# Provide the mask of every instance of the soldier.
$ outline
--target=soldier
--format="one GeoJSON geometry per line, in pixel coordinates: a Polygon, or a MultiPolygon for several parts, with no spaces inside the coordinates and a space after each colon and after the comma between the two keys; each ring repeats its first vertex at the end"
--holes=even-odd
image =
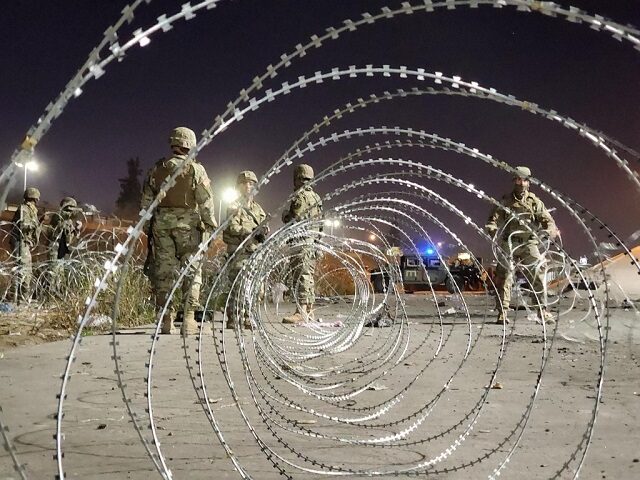
{"type": "Polygon", "coordinates": [[[80,221],[75,221],[75,216],[80,210],[75,199],[71,197],[65,197],[61,200],[59,210],[52,215],[49,225],[44,226],[46,235],[49,239],[48,254],[50,271],[50,275],[48,288],[52,291],[60,289],[63,271],[63,265],[59,260],[63,259],[68,256],[71,251],[70,246],[76,239],[80,231],[81,225],[80,221]]]}
{"type": "MultiPolygon", "coordinates": [[[[150,241],[151,273],[150,278],[155,295],[156,306],[159,310],[166,302],[177,278],[177,274],[187,263],[191,255],[195,254],[201,241],[218,226],[214,216],[215,208],[209,179],[203,166],[194,159],[175,179],[175,184],[169,188],[158,204],[147,230],[147,234],[150,241]]],[[[186,158],[188,153],[196,144],[196,135],[190,128],[178,127],[172,131],[169,139],[172,152],[171,158],[159,160],[149,172],[143,186],[141,207],[146,210],[157,195],[164,180],[173,174],[186,158]]],[[[201,279],[201,264],[191,266],[182,283],[183,319],[181,334],[184,336],[198,333],[194,313],[199,306],[201,279]]],[[[174,307],[170,304],[162,319],[161,334],[173,334],[174,307]]]]}
{"type": "MultiPolygon", "coordinates": [[[[236,187],[240,195],[239,199],[228,207],[227,212],[228,224],[223,233],[223,240],[227,245],[227,255],[235,254],[228,267],[230,283],[233,283],[252,253],[256,251],[265,240],[269,232],[268,226],[260,226],[267,216],[261,206],[253,199],[255,186],[258,180],[254,172],[250,171],[242,171],[237,178],[236,187]],[[242,242],[253,233],[257,229],[261,229],[239,249],[242,242]]],[[[235,328],[236,318],[236,313],[243,302],[239,298],[239,280],[238,278],[230,294],[228,302],[226,328],[231,329],[235,328]]],[[[247,312],[242,309],[243,325],[245,329],[251,329],[251,324],[247,312]]]]}
{"type": "Polygon", "coordinates": [[[77,201],[71,197],[65,197],[61,200],[58,212],[54,213],[51,219],[50,226],[49,260],[52,261],[63,259],[70,253],[70,246],[75,240],[80,232],[81,223],[75,220],[75,216],[80,210],[77,205],[77,201]]]}
{"type": "Polygon", "coordinates": [[[27,187],[24,193],[24,201],[17,209],[12,220],[12,226],[10,239],[14,257],[16,258],[20,267],[14,279],[14,297],[16,302],[23,300],[29,301],[31,294],[32,270],[32,250],[37,246],[39,238],[41,225],[38,218],[37,203],[40,198],[40,193],[38,189],[34,187],[27,187]]]}
{"type": "MultiPolygon", "coordinates": [[[[313,306],[315,302],[315,287],[314,276],[317,258],[317,252],[314,247],[315,235],[305,235],[295,239],[296,247],[290,257],[290,269],[291,291],[297,293],[295,313],[283,318],[283,323],[294,324],[302,322],[308,319],[313,320],[313,306]]],[[[313,180],[314,172],[311,166],[304,164],[299,164],[294,170],[294,188],[295,194],[287,210],[283,212],[282,220],[285,224],[292,221],[297,222],[305,220],[316,220],[322,217],[322,201],[320,197],[308,183],[313,180]]],[[[316,231],[322,231],[321,224],[316,231]]]]}
{"type": "MultiPolygon", "coordinates": [[[[504,208],[498,207],[494,208],[485,227],[488,234],[493,235],[498,234],[497,240],[499,248],[506,254],[508,263],[518,262],[538,298],[533,294],[534,301],[539,301],[544,289],[544,279],[542,274],[537,270],[543,260],[538,248],[539,236],[534,233],[541,230],[551,238],[555,238],[558,233],[555,223],[542,201],[535,195],[529,191],[531,171],[528,167],[518,166],[514,179],[514,189],[512,193],[503,197],[501,202],[503,206],[509,208],[514,215],[509,214],[504,208]],[[524,226],[526,225],[531,229],[533,233],[524,226]]],[[[510,302],[513,277],[513,265],[504,266],[499,260],[496,270],[496,309],[499,313],[496,323],[509,323],[507,313],[510,302]]],[[[538,316],[547,323],[553,323],[553,317],[544,305],[538,312],[538,316]]]]}

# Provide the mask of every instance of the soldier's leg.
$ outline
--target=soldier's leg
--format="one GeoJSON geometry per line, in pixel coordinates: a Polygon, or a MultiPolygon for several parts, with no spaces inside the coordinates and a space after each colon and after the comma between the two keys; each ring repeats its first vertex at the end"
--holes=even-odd
{"type": "MultiPolygon", "coordinates": [[[[179,263],[177,258],[175,245],[169,229],[158,229],[154,224],[153,233],[153,246],[154,250],[153,265],[152,285],[155,297],[156,311],[159,313],[167,301],[176,279],[176,273],[179,263]]],[[[161,332],[165,334],[172,333],[174,310],[173,302],[170,302],[162,319],[161,332]]]]}
{"type": "Polygon", "coordinates": [[[299,290],[299,297],[300,303],[306,305],[306,313],[310,320],[313,320],[313,306],[315,302],[315,277],[316,261],[314,249],[310,248],[305,250],[303,257],[301,279],[299,290]]]}
{"type": "Polygon", "coordinates": [[[31,296],[32,268],[32,259],[30,250],[28,244],[23,242],[22,245],[16,248],[13,253],[14,254],[18,265],[13,283],[14,285],[14,301],[17,303],[29,301],[31,296]]]}
{"type": "Polygon", "coordinates": [[[533,244],[527,244],[523,249],[521,256],[522,264],[528,266],[524,270],[526,276],[531,285],[532,290],[531,299],[533,305],[539,318],[546,323],[554,323],[553,315],[547,311],[546,286],[543,264],[544,259],[539,250],[537,245],[533,244]]]}
{"type": "Polygon", "coordinates": [[[300,323],[304,321],[303,312],[304,311],[306,317],[306,298],[304,298],[303,272],[304,270],[304,250],[303,250],[289,258],[289,262],[291,285],[291,290],[292,297],[296,299],[296,309],[293,314],[283,318],[283,323],[290,324],[300,323]]]}
{"type": "Polygon", "coordinates": [[[244,255],[238,254],[230,262],[228,275],[231,288],[228,297],[226,315],[227,313],[227,320],[226,327],[233,329],[238,322],[238,319],[243,317],[242,306],[241,291],[240,287],[241,281],[240,274],[246,258],[244,255]]]}
{"type": "Polygon", "coordinates": [[[494,281],[496,286],[496,308],[497,310],[509,308],[511,293],[511,285],[513,277],[511,270],[508,267],[498,264],[496,268],[495,277],[494,281]]]}
{"type": "Polygon", "coordinates": [[[24,249],[23,254],[24,270],[25,270],[23,287],[25,290],[23,295],[25,299],[28,303],[32,297],[34,285],[33,284],[33,268],[32,257],[30,249],[28,247],[24,249]]]}
{"type": "MultiPolygon", "coordinates": [[[[200,291],[202,282],[201,275],[201,270],[202,262],[198,261],[189,267],[182,281],[183,314],[182,335],[189,335],[197,333],[198,328],[195,319],[195,310],[199,307],[200,291]]],[[[180,263],[180,269],[184,268],[189,262],[189,258],[197,253],[202,236],[200,231],[194,226],[188,229],[178,228],[174,229],[172,233],[176,247],[176,254],[180,263]]]]}
{"type": "Polygon", "coordinates": [[[529,288],[532,288],[531,298],[534,303],[543,302],[544,293],[543,280],[543,273],[541,269],[542,265],[542,258],[536,244],[525,244],[520,248],[519,257],[519,262],[523,268],[523,272],[529,283],[529,288]]]}
{"type": "Polygon", "coordinates": [[[511,291],[513,279],[513,271],[510,264],[508,265],[497,264],[495,277],[496,291],[496,309],[498,313],[497,323],[508,323],[507,313],[509,308],[511,296],[511,291]]]}
{"type": "Polygon", "coordinates": [[[289,267],[290,287],[292,298],[298,300],[300,295],[299,293],[301,286],[301,278],[303,266],[303,260],[302,255],[304,254],[300,252],[289,258],[289,267]]]}

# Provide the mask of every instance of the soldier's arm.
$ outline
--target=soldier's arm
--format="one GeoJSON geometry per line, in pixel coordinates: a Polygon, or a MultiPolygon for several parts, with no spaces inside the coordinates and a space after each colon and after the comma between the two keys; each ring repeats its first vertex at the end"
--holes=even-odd
{"type": "Polygon", "coordinates": [[[287,223],[291,221],[299,221],[303,213],[304,202],[303,198],[303,194],[299,192],[292,199],[288,209],[282,218],[283,222],[287,223]]]}
{"type": "Polygon", "coordinates": [[[322,199],[319,194],[315,193],[315,197],[317,204],[319,215],[318,213],[318,218],[322,216],[323,210],[323,204],[322,199]]]}
{"type": "Polygon", "coordinates": [[[292,216],[295,221],[300,221],[303,217],[306,211],[307,207],[307,202],[305,202],[305,195],[299,195],[294,198],[290,210],[292,216]]]}
{"type": "Polygon", "coordinates": [[[229,222],[224,232],[226,236],[243,239],[252,233],[252,229],[247,226],[248,222],[244,221],[241,209],[234,204],[227,209],[227,218],[229,218],[229,222]]]}
{"type": "Polygon", "coordinates": [[[283,211],[282,216],[281,218],[283,223],[287,223],[290,222],[293,218],[293,216],[291,212],[291,208],[293,203],[293,199],[289,204],[287,208],[283,211]]]}
{"type": "Polygon", "coordinates": [[[541,227],[543,229],[548,233],[551,238],[555,238],[558,234],[558,230],[555,222],[551,215],[542,201],[538,199],[536,206],[536,212],[537,220],[541,227]]]}
{"type": "MultiPolygon", "coordinates": [[[[256,204],[258,208],[259,215],[257,216],[260,223],[261,223],[265,220],[267,215],[266,214],[264,210],[260,205],[256,204]]],[[[269,228],[268,224],[264,224],[262,228],[263,228],[265,234],[269,234],[269,228]]]]}
{"type": "Polygon", "coordinates": [[[141,199],[141,209],[147,210],[155,197],[157,193],[153,187],[152,182],[153,174],[155,167],[148,172],[148,173],[143,185],[141,199]]]}
{"type": "Polygon", "coordinates": [[[215,215],[215,205],[210,183],[210,180],[204,168],[201,164],[195,163],[193,164],[195,172],[194,178],[195,186],[195,197],[198,204],[201,219],[207,228],[212,230],[217,228],[218,224],[215,215]]]}
{"type": "Polygon", "coordinates": [[[500,224],[502,223],[502,219],[504,215],[504,209],[499,205],[493,207],[493,209],[484,228],[487,233],[491,235],[495,234],[498,229],[500,224]]]}
{"type": "Polygon", "coordinates": [[[21,207],[20,204],[16,209],[12,218],[11,223],[16,226],[18,226],[19,221],[20,217],[21,207]]]}

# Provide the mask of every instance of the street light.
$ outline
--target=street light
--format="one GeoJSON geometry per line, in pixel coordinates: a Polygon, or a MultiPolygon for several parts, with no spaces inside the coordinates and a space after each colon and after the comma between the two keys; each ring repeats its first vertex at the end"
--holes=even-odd
{"type": "Polygon", "coordinates": [[[221,225],[222,221],[222,203],[228,204],[232,203],[238,199],[239,194],[235,188],[229,187],[222,191],[222,195],[219,204],[219,213],[218,220],[221,225]]]}
{"type": "Polygon", "coordinates": [[[327,226],[330,227],[330,234],[333,235],[333,231],[334,227],[339,227],[340,225],[340,220],[336,219],[325,219],[324,223],[326,227],[327,226]]]}
{"type": "Polygon", "coordinates": [[[28,170],[32,171],[36,171],[40,168],[39,167],[38,163],[34,160],[29,160],[24,163],[16,162],[16,165],[19,167],[24,168],[24,183],[23,190],[26,190],[27,186],[27,172],[28,170]]]}

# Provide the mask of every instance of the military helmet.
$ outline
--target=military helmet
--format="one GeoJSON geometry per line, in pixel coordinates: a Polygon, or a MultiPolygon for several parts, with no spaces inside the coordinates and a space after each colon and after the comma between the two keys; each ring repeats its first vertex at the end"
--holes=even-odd
{"type": "Polygon", "coordinates": [[[248,171],[243,171],[238,175],[237,179],[236,184],[247,183],[245,182],[251,181],[257,183],[258,181],[256,174],[252,171],[246,170],[248,171]]]}
{"type": "Polygon", "coordinates": [[[33,187],[29,187],[25,189],[24,194],[24,198],[25,200],[30,199],[40,200],[40,192],[37,188],[33,187]]]}
{"type": "Polygon", "coordinates": [[[295,167],[294,172],[294,180],[312,180],[314,177],[314,173],[313,169],[310,165],[306,164],[300,164],[295,167]]]}
{"type": "Polygon", "coordinates": [[[72,197],[65,197],[61,200],[60,205],[61,208],[70,207],[77,207],[77,201],[72,197]]]}
{"type": "Polygon", "coordinates": [[[515,169],[515,177],[520,178],[526,179],[531,176],[531,171],[529,167],[521,166],[517,166],[515,169]]]}
{"type": "Polygon", "coordinates": [[[196,136],[194,131],[186,127],[177,127],[172,130],[169,139],[171,147],[176,146],[181,147],[189,149],[193,148],[197,144],[196,136]]]}

